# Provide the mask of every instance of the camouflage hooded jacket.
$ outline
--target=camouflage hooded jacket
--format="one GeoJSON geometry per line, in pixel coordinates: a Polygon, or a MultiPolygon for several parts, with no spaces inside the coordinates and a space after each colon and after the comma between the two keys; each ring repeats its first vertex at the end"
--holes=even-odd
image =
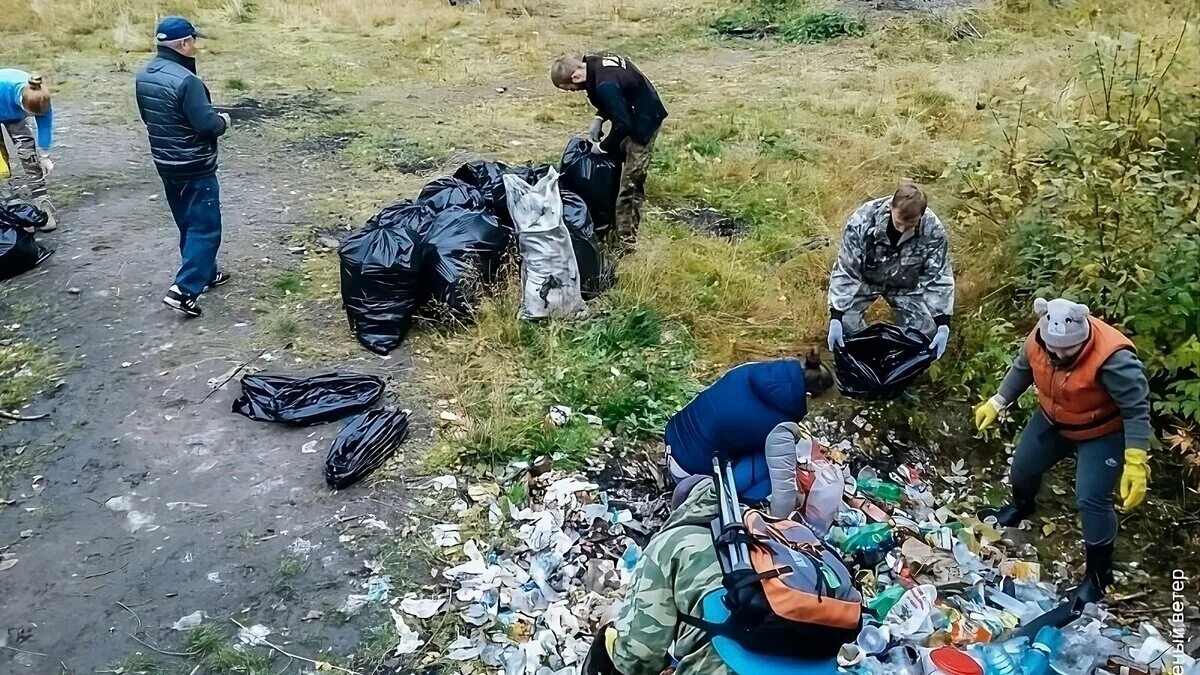
{"type": "Polygon", "coordinates": [[[850,309],[856,298],[905,295],[921,297],[933,318],[946,320],[952,315],[954,302],[954,280],[945,228],[933,211],[927,208],[915,232],[895,245],[888,238],[891,196],[867,202],[855,211],[846,224],[840,249],[830,280],[828,301],[832,316],[837,318],[850,309]]]}
{"type": "Polygon", "coordinates": [[[721,573],[711,533],[707,527],[684,526],[671,529],[673,524],[692,519],[712,519],[717,517],[717,495],[713,480],[706,479],[697,484],[686,501],[670,516],[662,531],[652,539],[633,573],[628,595],[621,607],[615,624],[618,636],[613,649],[613,663],[622,675],[659,675],[668,664],[668,651],[683,657],[677,668],[678,675],[731,675],[709,644],[697,649],[702,637],[701,631],[680,622],[679,614],[701,617],[701,601],[706,594],[721,587],[721,573]]]}

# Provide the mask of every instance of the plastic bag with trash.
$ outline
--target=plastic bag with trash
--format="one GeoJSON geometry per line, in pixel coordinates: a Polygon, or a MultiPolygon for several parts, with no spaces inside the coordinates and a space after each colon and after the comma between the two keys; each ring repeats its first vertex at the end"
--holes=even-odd
{"type": "Polygon", "coordinates": [[[842,507],[844,489],[848,473],[844,467],[828,460],[810,460],[807,464],[807,470],[812,473],[813,480],[804,497],[803,520],[820,536],[826,536],[842,507]]]}
{"type": "Polygon", "coordinates": [[[33,232],[36,227],[44,226],[47,221],[47,214],[34,206],[26,203],[4,204],[0,201],[0,280],[7,280],[31,270],[51,255],[53,251],[42,246],[37,242],[33,232]]]}
{"type": "Polygon", "coordinates": [[[334,440],[325,464],[325,476],[327,484],[334,489],[344,489],[357,482],[384,464],[396,451],[408,434],[408,414],[403,411],[388,409],[375,409],[355,417],[346,424],[334,440]]]}
{"type": "Polygon", "coordinates": [[[521,256],[522,300],[520,315],[521,319],[538,319],[554,317],[574,317],[586,313],[587,307],[581,295],[579,272],[570,236],[562,217],[562,203],[558,188],[558,173],[552,169],[533,186],[512,173],[504,176],[509,209],[516,227],[521,256]]]}
{"type": "Polygon", "coordinates": [[[496,281],[511,239],[511,230],[502,226],[492,214],[483,211],[452,207],[438,214],[434,219],[426,239],[427,245],[422,268],[429,292],[437,309],[448,311],[451,319],[461,322],[469,321],[485,292],[496,281]]]}
{"type": "Polygon", "coordinates": [[[477,189],[482,197],[484,207],[499,213],[507,209],[503,176],[508,170],[508,166],[501,162],[485,161],[475,161],[462,165],[454,172],[453,177],[477,189]]]}
{"type": "Polygon", "coordinates": [[[242,394],[233,403],[232,410],[253,420],[276,422],[300,426],[318,424],[337,420],[369,409],[379,401],[384,391],[384,382],[376,376],[343,372],[332,372],[308,377],[263,373],[247,375],[242,379],[242,394]]]}
{"type": "Polygon", "coordinates": [[[937,360],[928,338],[918,330],[877,322],[845,339],[845,346],[834,350],[837,378],[840,391],[845,396],[862,400],[876,400],[896,398],[937,360]]]}
{"type": "Polygon", "coordinates": [[[399,202],[384,209],[367,223],[363,230],[347,239],[338,250],[341,263],[341,293],[349,324],[361,344],[372,352],[385,354],[399,346],[411,328],[413,315],[426,298],[421,276],[422,253],[425,248],[423,238],[432,223],[433,213],[427,206],[399,202]]]}
{"type": "Polygon", "coordinates": [[[570,234],[581,281],[581,290],[584,300],[589,300],[601,294],[615,283],[615,276],[611,265],[602,253],[594,229],[593,221],[589,208],[582,198],[570,191],[560,190],[563,207],[563,220],[570,234]]]}
{"type": "Polygon", "coordinates": [[[567,144],[560,163],[562,189],[578,194],[588,206],[592,216],[597,235],[603,238],[614,223],[616,198],[618,193],[621,170],[621,160],[612,154],[593,152],[591,141],[584,137],[574,137],[567,144]]]}
{"type": "Polygon", "coordinates": [[[442,176],[432,180],[425,185],[420,192],[416,202],[427,206],[437,214],[448,209],[457,207],[469,210],[478,210],[484,208],[484,198],[478,188],[460,179],[449,176],[442,176]]]}

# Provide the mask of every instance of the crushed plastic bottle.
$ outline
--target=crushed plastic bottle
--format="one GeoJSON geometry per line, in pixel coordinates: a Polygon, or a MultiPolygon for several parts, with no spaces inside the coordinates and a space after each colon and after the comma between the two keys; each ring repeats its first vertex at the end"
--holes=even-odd
{"type": "Polygon", "coordinates": [[[977,648],[978,657],[982,664],[985,675],[1021,675],[1021,671],[1009,653],[1003,645],[995,644],[991,645],[982,645],[977,648]]]}
{"type": "Polygon", "coordinates": [[[1052,626],[1044,626],[1039,631],[1033,641],[1030,648],[1021,660],[1020,664],[1023,675],[1048,675],[1050,671],[1050,655],[1059,647],[1062,637],[1060,631],[1052,626]]]}
{"type": "Polygon", "coordinates": [[[903,488],[899,485],[882,479],[860,476],[856,481],[857,489],[864,494],[878,500],[893,504],[900,504],[905,493],[903,488]]]}

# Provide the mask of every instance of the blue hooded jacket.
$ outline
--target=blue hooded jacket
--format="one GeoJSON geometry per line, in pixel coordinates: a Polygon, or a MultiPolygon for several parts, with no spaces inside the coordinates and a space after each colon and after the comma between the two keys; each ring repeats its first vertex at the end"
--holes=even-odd
{"type": "Polygon", "coordinates": [[[799,422],[808,413],[803,361],[794,359],[779,359],[740,365],[728,371],[671,418],[666,427],[665,441],[675,462],[689,474],[712,474],[712,460],[718,454],[732,463],[737,487],[742,498],[757,501],[767,499],[771,489],[764,448],[766,437],[777,424],[788,421],[799,422]]]}
{"type": "MultiPolygon", "coordinates": [[[[28,83],[30,74],[21,70],[10,68],[0,69],[0,123],[9,123],[21,121],[31,116],[21,105],[21,95],[28,83]]],[[[36,116],[38,134],[37,139],[37,146],[44,150],[49,148],[53,139],[53,109],[49,108],[44,114],[36,116]]]]}

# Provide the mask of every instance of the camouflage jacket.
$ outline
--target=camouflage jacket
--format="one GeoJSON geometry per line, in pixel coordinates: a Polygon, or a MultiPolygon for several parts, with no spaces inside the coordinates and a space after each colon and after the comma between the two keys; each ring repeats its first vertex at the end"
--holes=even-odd
{"type": "Polygon", "coordinates": [[[848,310],[857,298],[905,295],[921,297],[935,320],[952,316],[954,301],[954,280],[945,228],[935,214],[927,208],[916,230],[894,246],[888,238],[891,196],[868,202],[857,209],[846,224],[838,257],[830,278],[828,304],[835,319],[848,310]]]}
{"type": "Polygon", "coordinates": [[[680,622],[679,614],[701,617],[701,601],[706,594],[721,587],[721,573],[711,533],[707,527],[687,526],[670,529],[673,524],[692,519],[712,519],[717,517],[717,494],[712,479],[704,479],[693,489],[690,496],[669,518],[662,531],[651,540],[633,573],[628,595],[621,607],[615,624],[618,634],[612,654],[614,664],[621,675],[659,675],[669,663],[668,652],[684,656],[677,668],[678,675],[732,675],[709,644],[696,650],[702,636],[701,631],[680,622]]]}

